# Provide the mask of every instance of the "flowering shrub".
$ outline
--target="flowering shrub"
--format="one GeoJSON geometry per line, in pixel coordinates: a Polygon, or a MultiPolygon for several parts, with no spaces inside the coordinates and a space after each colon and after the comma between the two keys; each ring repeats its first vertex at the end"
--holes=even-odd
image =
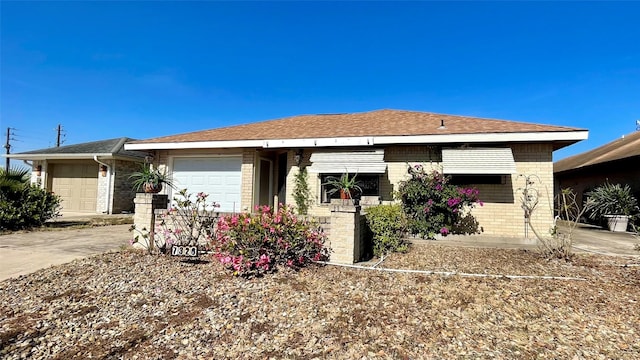
{"type": "Polygon", "coordinates": [[[173,198],[173,203],[170,209],[164,214],[160,215],[160,220],[152,233],[144,229],[136,229],[134,224],[129,230],[139,233],[130,241],[131,245],[138,244],[145,248],[151,254],[158,252],[164,253],[172,246],[195,246],[202,245],[204,240],[209,239],[213,233],[218,215],[217,210],[220,205],[216,202],[207,200],[209,195],[202,192],[196,194],[188,193],[186,188],[179,191],[177,196],[173,198]]]}
{"type": "Polygon", "coordinates": [[[317,225],[308,220],[297,218],[292,207],[282,205],[277,211],[267,206],[257,206],[254,213],[245,213],[223,216],[218,221],[216,238],[212,240],[213,255],[229,268],[233,270],[234,274],[248,277],[261,275],[275,270],[278,265],[285,266],[296,269],[303,267],[314,261],[328,260],[330,250],[325,245],[326,237],[324,233],[318,230],[317,225]]]}
{"type": "Polygon", "coordinates": [[[426,173],[422,165],[416,165],[408,169],[410,179],[400,182],[398,194],[402,203],[402,207],[408,219],[408,228],[411,233],[427,239],[433,239],[437,233],[445,236],[451,233],[472,233],[477,232],[477,221],[467,212],[477,204],[483,205],[478,196],[478,190],[474,188],[464,188],[449,184],[449,178],[437,171],[426,173]]]}

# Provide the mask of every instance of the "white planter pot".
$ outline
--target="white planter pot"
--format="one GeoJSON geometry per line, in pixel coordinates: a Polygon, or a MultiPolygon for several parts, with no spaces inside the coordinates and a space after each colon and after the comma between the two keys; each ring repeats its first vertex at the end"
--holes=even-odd
{"type": "Polygon", "coordinates": [[[629,217],[624,215],[605,215],[606,220],[607,218],[607,223],[610,231],[615,232],[626,232],[626,231],[628,224],[629,217]]]}

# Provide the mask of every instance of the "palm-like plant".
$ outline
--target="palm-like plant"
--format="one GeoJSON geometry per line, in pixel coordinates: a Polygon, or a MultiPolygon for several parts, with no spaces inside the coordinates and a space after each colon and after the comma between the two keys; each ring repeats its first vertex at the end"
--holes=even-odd
{"type": "Polygon", "coordinates": [[[0,168],[0,189],[16,189],[26,185],[29,183],[29,176],[30,170],[23,168],[12,168],[6,169],[0,168]]]}
{"type": "Polygon", "coordinates": [[[592,191],[587,193],[588,199],[586,206],[589,217],[593,220],[597,220],[607,215],[618,215],[629,216],[639,211],[636,198],[632,194],[629,185],[611,184],[609,182],[597,187],[592,191]]]}
{"type": "Polygon", "coordinates": [[[165,184],[170,187],[174,188],[174,184],[168,175],[159,171],[158,169],[153,169],[148,165],[143,165],[140,171],[134,172],[128,177],[132,182],[132,186],[138,192],[141,188],[144,192],[151,193],[156,193],[162,190],[163,184],[165,184]]]}
{"type": "Polygon", "coordinates": [[[357,180],[357,174],[354,174],[351,178],[348,173],[343,173],[340,177],[332,176],[328,176],[325,183],[322,185],[327,185],[331,188],[327,190],[327,195],[332,195],[340,190],[341,198],[351,199],[353,195],[352,192],[362,192],[361,182],[357,180]]]}

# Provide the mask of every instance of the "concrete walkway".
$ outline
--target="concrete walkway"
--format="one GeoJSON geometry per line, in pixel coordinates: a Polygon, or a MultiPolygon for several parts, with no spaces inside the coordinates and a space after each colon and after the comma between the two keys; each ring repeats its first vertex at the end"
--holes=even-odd
{"type": "MultiPolygon", "coordinates": [[[[636,244],[640,244],[640,239],[636,238],[631,232],[611,232],[596,226],[584,224],[580,224],[574,231],[573,237],[574,241],[573,246],[574,253],[594,253],[612,256],[620,256],[640,258],[640,251],[635,250],[636,244]]],[[[456,246],[475,247],[518,248],[537,249],[538,243],[533,233],[530,233],[530,239],[526,240],[522,238],[508,237],[501,237],[485,235],[454,235],[446,237],[441,240],[431,241],[415,240],[414,243],[431,243],[456,246]]]]}
{"type": "Polygon", "coordinates": [[[43,268],[68,262],[91,255],[117,250],[124,245],[128,245],[132,235],[128,230],[131,225],[112,225],[78,229],[59,229],[47,231],[22,232],[0,235],[0,281],[21,275],[30,273],[43,268]]]}

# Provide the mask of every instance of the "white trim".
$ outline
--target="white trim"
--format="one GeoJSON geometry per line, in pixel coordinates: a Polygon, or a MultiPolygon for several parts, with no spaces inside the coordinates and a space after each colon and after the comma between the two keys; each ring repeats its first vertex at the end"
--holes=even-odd
{"type": "Polygon", "coordinates": [[[563,141],[580,141],[588,138],[588,130],[575,130],[577,131],[494,133],[423,135],[391,136],[347,137],[291,139],[257,140],[204,141],[194,142],[137,143],[125,144],[125,150],[160,150],[183,149],[228,148],[262,148],[331,147],[364,146],[402,144],[428,144],[451,143],[480,143],[503,142],[525,142],[538,141],[542,142],[563,141]]]}
{"type": "Polygon", "coordinates": [[[554,141],[576,141],[588,139],[588,131],[569,131],[567,132],[536,132],[514,133],[486,133],[464,134],[423,135],[413,136],[383,136],[374,138],[376,145],[383,144],[433,143],[472,143],[477,142],[481,143],[502,142],[522,142],[541,141],[545,142],[554,141]]]}
{"type": "Polygon", "coordinates": [[[231,148],[252,147],[256,147],[260,148],[263,147],[264,140],[233,140],[231,141],[212,141],[190,142],[180,142],[158,143],[143,143],[125,144],[125,150],[162,150],[185,149],[219,148],[231,148]]]}
{"type": "Polygon", "coordinates": [[[53,154],[42,153],[38,154],[22,154],[18,153],[16,154],[10,154],[5,156],[12,159],[25,160],[40,160],[63,159],[80,159],[93,160],[95,156],[102,158],[111,159],[117,157],[110,153],[91,153],[67,154],[63,153],[53,154]]]}

